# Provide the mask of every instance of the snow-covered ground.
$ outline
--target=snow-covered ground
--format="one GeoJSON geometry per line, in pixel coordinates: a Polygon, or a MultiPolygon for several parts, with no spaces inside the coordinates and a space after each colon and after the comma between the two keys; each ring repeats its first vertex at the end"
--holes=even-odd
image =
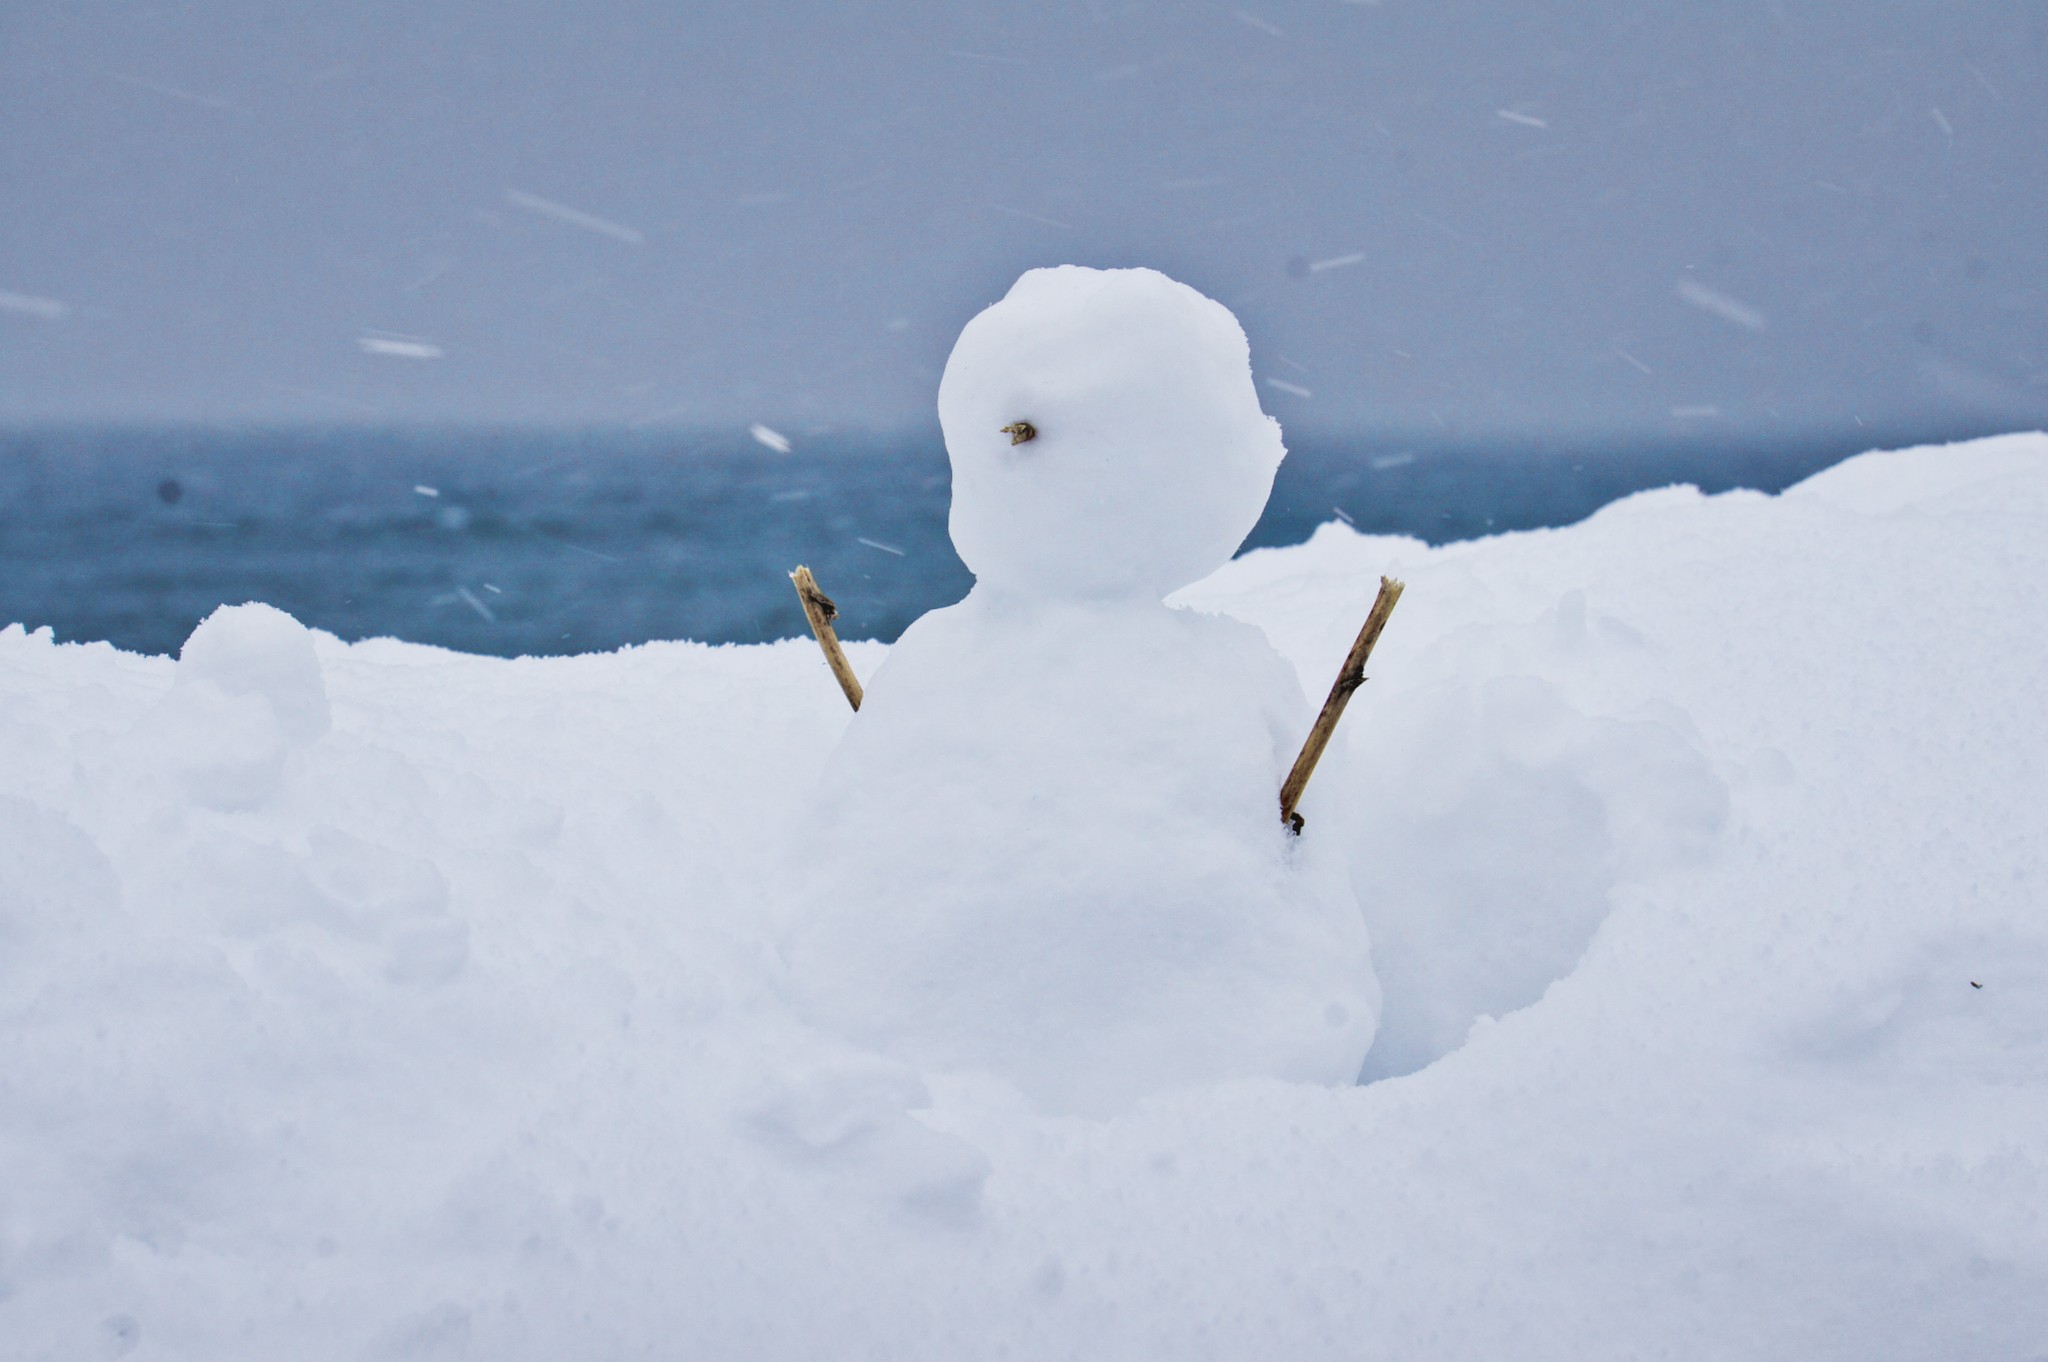
{"type": "MultiPolygon", "coordinates": [[[[1636,495],[1573,527],[1436,548],[1326,526],[1304,547],[1248,554],[1182,598],[1260,624],[1320,697],[1384,571],[1409,588],[1305,808],[1308,837],[1342,839],[1371,928],[1387,1009],[1362,1087],[1246,1081],[1166,1093],[1106,1120],[1044,1116],[995,1080],[921,1074],[806,1028],[784,1002],[768,886],[805,849],[788,828],[849,715],[808,639],[755,648],[660,643],[612,655],[510,662],[310,634],[262,609],[217,615],[175,661],[0,632],[0,1356],[171,1358],[2038,1358],[2048,1347],[2048,437],[2028,435],[1855,459],[1779,496],[1636,495]]],[[[850,649],[865,676],[886,650],[850,649]]]]}

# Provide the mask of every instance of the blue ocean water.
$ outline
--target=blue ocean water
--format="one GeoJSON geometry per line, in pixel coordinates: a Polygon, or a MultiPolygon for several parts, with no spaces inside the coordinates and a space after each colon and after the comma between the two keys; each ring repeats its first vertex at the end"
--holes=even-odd
{"type": "MultiPolygon", "coordinates": [[[[106,640],[131,650],[174,653],[196,623],[219,604],[261,599],[348,640],[383,635],[500,656],[582,653],[660,638],[752,643],[805,631],[786,573],[807,562],[840,607],[845,636],[892,639],[923,611],[959,598],[972,582],[947,540],[948,474],[937,434],[799,436],[791,453],[778,453],[735,431],[318,427],[234,429],[69,426],[0,431],[0,622],[52,627],[61,640],[106,640]]],[[[1487,448],[1384,437],[1315,441],[1297,439],[1250,546],[1294,544],[1340,513],[1364,531],[1406,533],[1434,542],[1574,521],[1630,491],[1678,482],[1775,490],[1876,442],[1860,433],[1761,448],[1544,442],[1487,448]]]]}

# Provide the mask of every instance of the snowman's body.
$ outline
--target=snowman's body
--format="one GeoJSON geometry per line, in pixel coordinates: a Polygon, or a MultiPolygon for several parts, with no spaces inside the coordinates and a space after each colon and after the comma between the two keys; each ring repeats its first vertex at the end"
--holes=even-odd
{"type": "Polygon", "coordinates": [[[962,333],[941,386],[940,410],[954,467],[953,539],[979,581],[967,600],[919,619],[894,646],[828,770],[804,836],[810,878],[797,894],[786,949],[800,1000],[815,1021],[929,1069],[994,1072],[1051,1109],[1105,1112],[1149,1091],[1236,1076],[1343,1082],[1358,1072],[1379,1008],[1361,917],[1333,849],[1286,833],[1276,790],[1310,717],[1295,675],[1254,627],[1163,605],[1162,595],[1221,566],[1258,517],[1282,452],[1276,427],[1258,411],[1241,330],[1221,306],[1153,272],[1067,269],[1034,271],[962,333]],[[1039,436],[1014,446],[1001,427],[1028,420],[1039,436]]]}

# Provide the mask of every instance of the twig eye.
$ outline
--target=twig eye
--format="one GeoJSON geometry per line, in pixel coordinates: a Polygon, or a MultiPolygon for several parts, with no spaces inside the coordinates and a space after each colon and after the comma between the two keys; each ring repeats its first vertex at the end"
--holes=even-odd
{"type": "Polygon", "coordinates": [[[1035,427],[1027,421],[1018,421],[1001,428],[1001,433],[1009,434],[1013,446],[1033,440],[1038,435],[1035,427]]]}

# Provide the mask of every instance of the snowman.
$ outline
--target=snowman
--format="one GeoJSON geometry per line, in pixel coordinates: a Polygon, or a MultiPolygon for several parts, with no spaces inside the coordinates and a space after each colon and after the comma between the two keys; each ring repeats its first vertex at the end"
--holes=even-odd
{"type": "Polygon", "coordinates": [[[1275,794],[1310,720],[1296,676],[1254,626],[1165,604],[1162,598],[1225,564],[1259,517],[1284,452],[1278,424],[1259,410],[1244,334],[1227,308],[1153,270],[1033,269],[964,328],[945,369],[937,400],[953,475],[950,535],[977,582],[965,600],[915,621],[878,669],[803,821],[801,866],[782,943],[797,1003],[812,1023],[929,1072],[994,1075],[1049,1111],[1103,1115],[1157,1091],[1248,1077],[1340,1084],[1354,1080],[1375,1031],[1380,1000],[1363,922],[1335,847],[1282,825],[1275,794]]]}

